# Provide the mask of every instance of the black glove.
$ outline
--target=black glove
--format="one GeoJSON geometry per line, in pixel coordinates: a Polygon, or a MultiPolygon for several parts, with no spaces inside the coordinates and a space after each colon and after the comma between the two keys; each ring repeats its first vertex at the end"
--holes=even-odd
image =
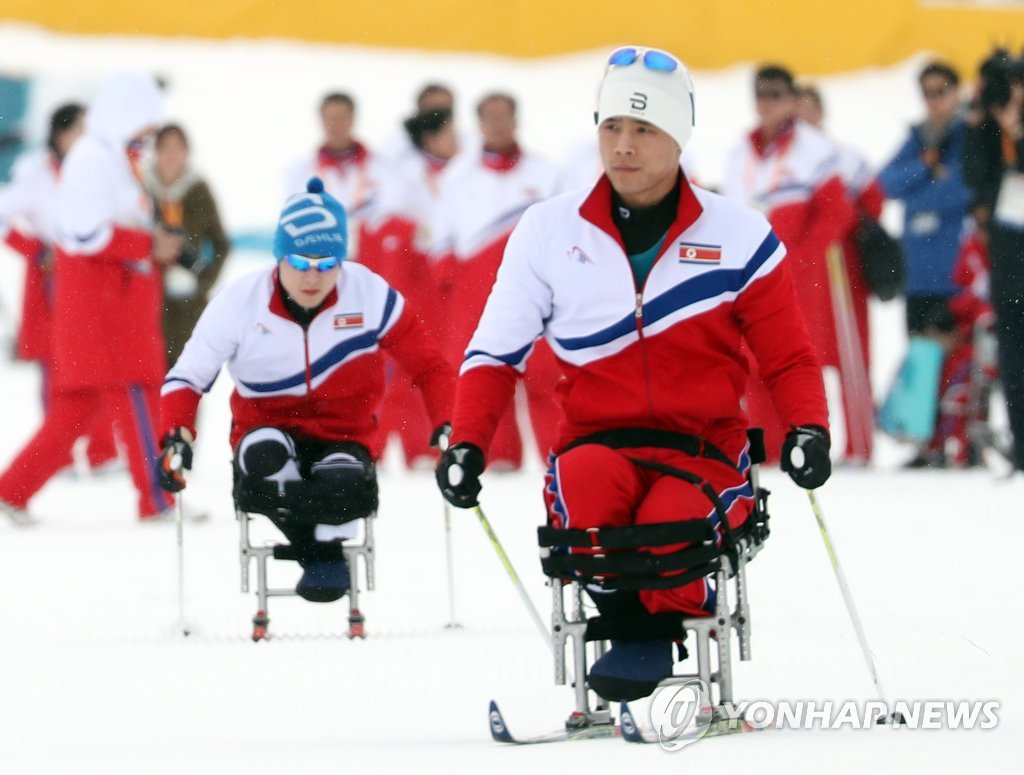
{"type": "Polygon", "coordinates": [[[806,489],[816,489],[827,481],[831,473],[830,442],[829,432],[820,426],[795,426],[786,436],[782,449],[781,467],[792,479],[796,484],[806,489]]]}
{"type": "Polygon", "coordinates": [[[193,454],[191,443],[194,439],[189,431],[184,428],[179,428],[166,434],[162,441],[162,450],[157,462],[157,475],[161,488],[169,492],[180,492],[186,485],[183,470],[192,470],[193,454]]]}
{"type": "Polygon", "coordinates": [[[446,422],[434,429],[430,437],[429,443],[430,447],[439,449],[443,452],[448,448],[452,431],[452,427],[450,422],[446,422]]]}
{"type": "Polygon", "coordinates": [[[479,478],[484,469],[484,454],[476,445],[462,442],[458,443],[444,451],[436,471],[436,480],[445,500],[459,508],[470,508],[478,505],[477,497],[482,487],[479,478]]]}

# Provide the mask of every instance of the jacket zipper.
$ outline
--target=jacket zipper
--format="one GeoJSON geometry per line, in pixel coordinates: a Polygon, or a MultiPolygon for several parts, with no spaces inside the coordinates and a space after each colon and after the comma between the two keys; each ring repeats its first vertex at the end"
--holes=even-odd
{"type": "Polygon", "coordinates": [[[304,327],[303,332],[304,353],[305,361],[305,378],[307,390],[307,395],[312,394],[312,380],[309,348],[308,329],[304,327]]]}
{"type": "Polygon", "coordinates": [[[636,289],[636,300],[635,315],[639,346],[641,351],[643,366],[643,381],[648,404],[648,412],[652,420],[655,418],[653,392],[651,384],[651,373],[648,353],[646,347],[643,326],[643,288],[646,284],[646,277],[643,286],[637,286],[635,276],[634,285],[636,289]]]}
{"type": "Polygon", "coordinates": [[[647,355],[647,345],[643,333],[643,291],[642,289],[637,292],[637,307],[636,311],[637,321],[637,337],[639,337],[640,352],[640,356],[643,360],[643,379],[644,391],[647,396],[647,414],[650,415],[650,420],[654,420],[654,395],[651,390],[650,381],[650,360],[647,355]]]}

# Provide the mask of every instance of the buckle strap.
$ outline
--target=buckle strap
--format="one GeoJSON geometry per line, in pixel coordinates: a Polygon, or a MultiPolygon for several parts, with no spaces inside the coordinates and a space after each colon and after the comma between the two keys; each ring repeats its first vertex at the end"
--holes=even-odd
{"type": "Polygon", "coordinates": [[[594,549],[642,549],[681,543],[715,541],[715,532],[709,522],[703,519],[693,519],[684,521],[591,529],[558,529],[548,526],[538,526],[538,545],[545,548],[560,549],[567,547],[594,549]]]}
{"type": "Polygon", "coordinates": [[[652,574],[657,575],[682,571],[702,569],[710,572],[716,569],[720,551],[713,545],[692,546],[670,553],[657,555],[645,552],[631,552],[596,555],[584,554],[553,554],[541,560],[543,570],[547,576],[572,578],[581,577],[601,582],[606,575],[621,578],[637,577],[652,574]]]}

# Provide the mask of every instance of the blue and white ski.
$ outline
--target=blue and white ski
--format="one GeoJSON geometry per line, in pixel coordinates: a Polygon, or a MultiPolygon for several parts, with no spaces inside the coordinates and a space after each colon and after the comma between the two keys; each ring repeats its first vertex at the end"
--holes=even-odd
{"type": "Polygon", "coordinates": [[[495,701],[491,700],[489,707],[489,721],[492,738],[498,742],[521,745],[548,743],[621,736],[622,731],[618,725],[610,724],[591,725],[574,728],[568,726],[564,729],[541,735],[523,738],[513,736],[510,731],[495,701]]]}
{"type": "Polygon", "coordinates": [[[656,744],[683,740],[690,738],[694,740],[761,730],[745,721],[718,717],[713,717],[708,727],[702,731],[685,732],[674,738],[667,740],[654,731],[642,728],[637,722],[626,702],[621,702],[620,707],[620,715],[621,733],[624,740],[631,743],[656,744]]]}

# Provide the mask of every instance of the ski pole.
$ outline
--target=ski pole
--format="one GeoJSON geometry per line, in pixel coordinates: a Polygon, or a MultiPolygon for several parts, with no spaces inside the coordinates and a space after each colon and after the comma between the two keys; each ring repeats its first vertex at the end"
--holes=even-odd
{"type": "MultiPolygon", "coordinates": [[[[449,613],[449,621],[445,629],[458,629],[462,626],[455,620],[454,605],[454,575],[451,522],[451,510],[447,501],[443,499],[443,508],[446,554],[449,613]]],[[[436,445],[441,452],[445,451],[450,443],[451,428],[450,424],[444,424],[437,436],[436,445]]]]}
{"type": "MultiPolygon", "coordinates": [[[[822,537],[850,617],[871,676],[879,699],[888,705],[878,672],[844,574],[825,522],[823,514],[818,503],[813,489],[808,489],[807,493],[822,537]]],[[[898,713],[884,719],[879,719],[877,723],[882,724],[891,719],[899,724],[902,720],[898,713]]]]}
{"type": "Polygon", "coordinates": [[[183,529],[184,518],[183,503],[183,493],[179,492],[176,496],[175,518],[176,526],[177,561],[177,583],[178,605],[178,624],[183,636],[188,637],[191,633],[185,623],[184,608],[184,562],[183,529]]]}
{"type": "Polygon", "coordinates": [[[454,578],[451,520],[451,511],[448,502],[443,500],[444,510],[444,518],[445,540],[447,572],[449,621],[445,629],[460,629],[462,625],[457,622],[455,615],[454,578]]]}
{"type": "Polygon", "coordinates": [[[554,646],[550,634],[515,570],[481,507],[477,505],[473,509],[490,541],[517,591],[528,610],[534,623],[548,647],[553,650],[554,646]]]}

